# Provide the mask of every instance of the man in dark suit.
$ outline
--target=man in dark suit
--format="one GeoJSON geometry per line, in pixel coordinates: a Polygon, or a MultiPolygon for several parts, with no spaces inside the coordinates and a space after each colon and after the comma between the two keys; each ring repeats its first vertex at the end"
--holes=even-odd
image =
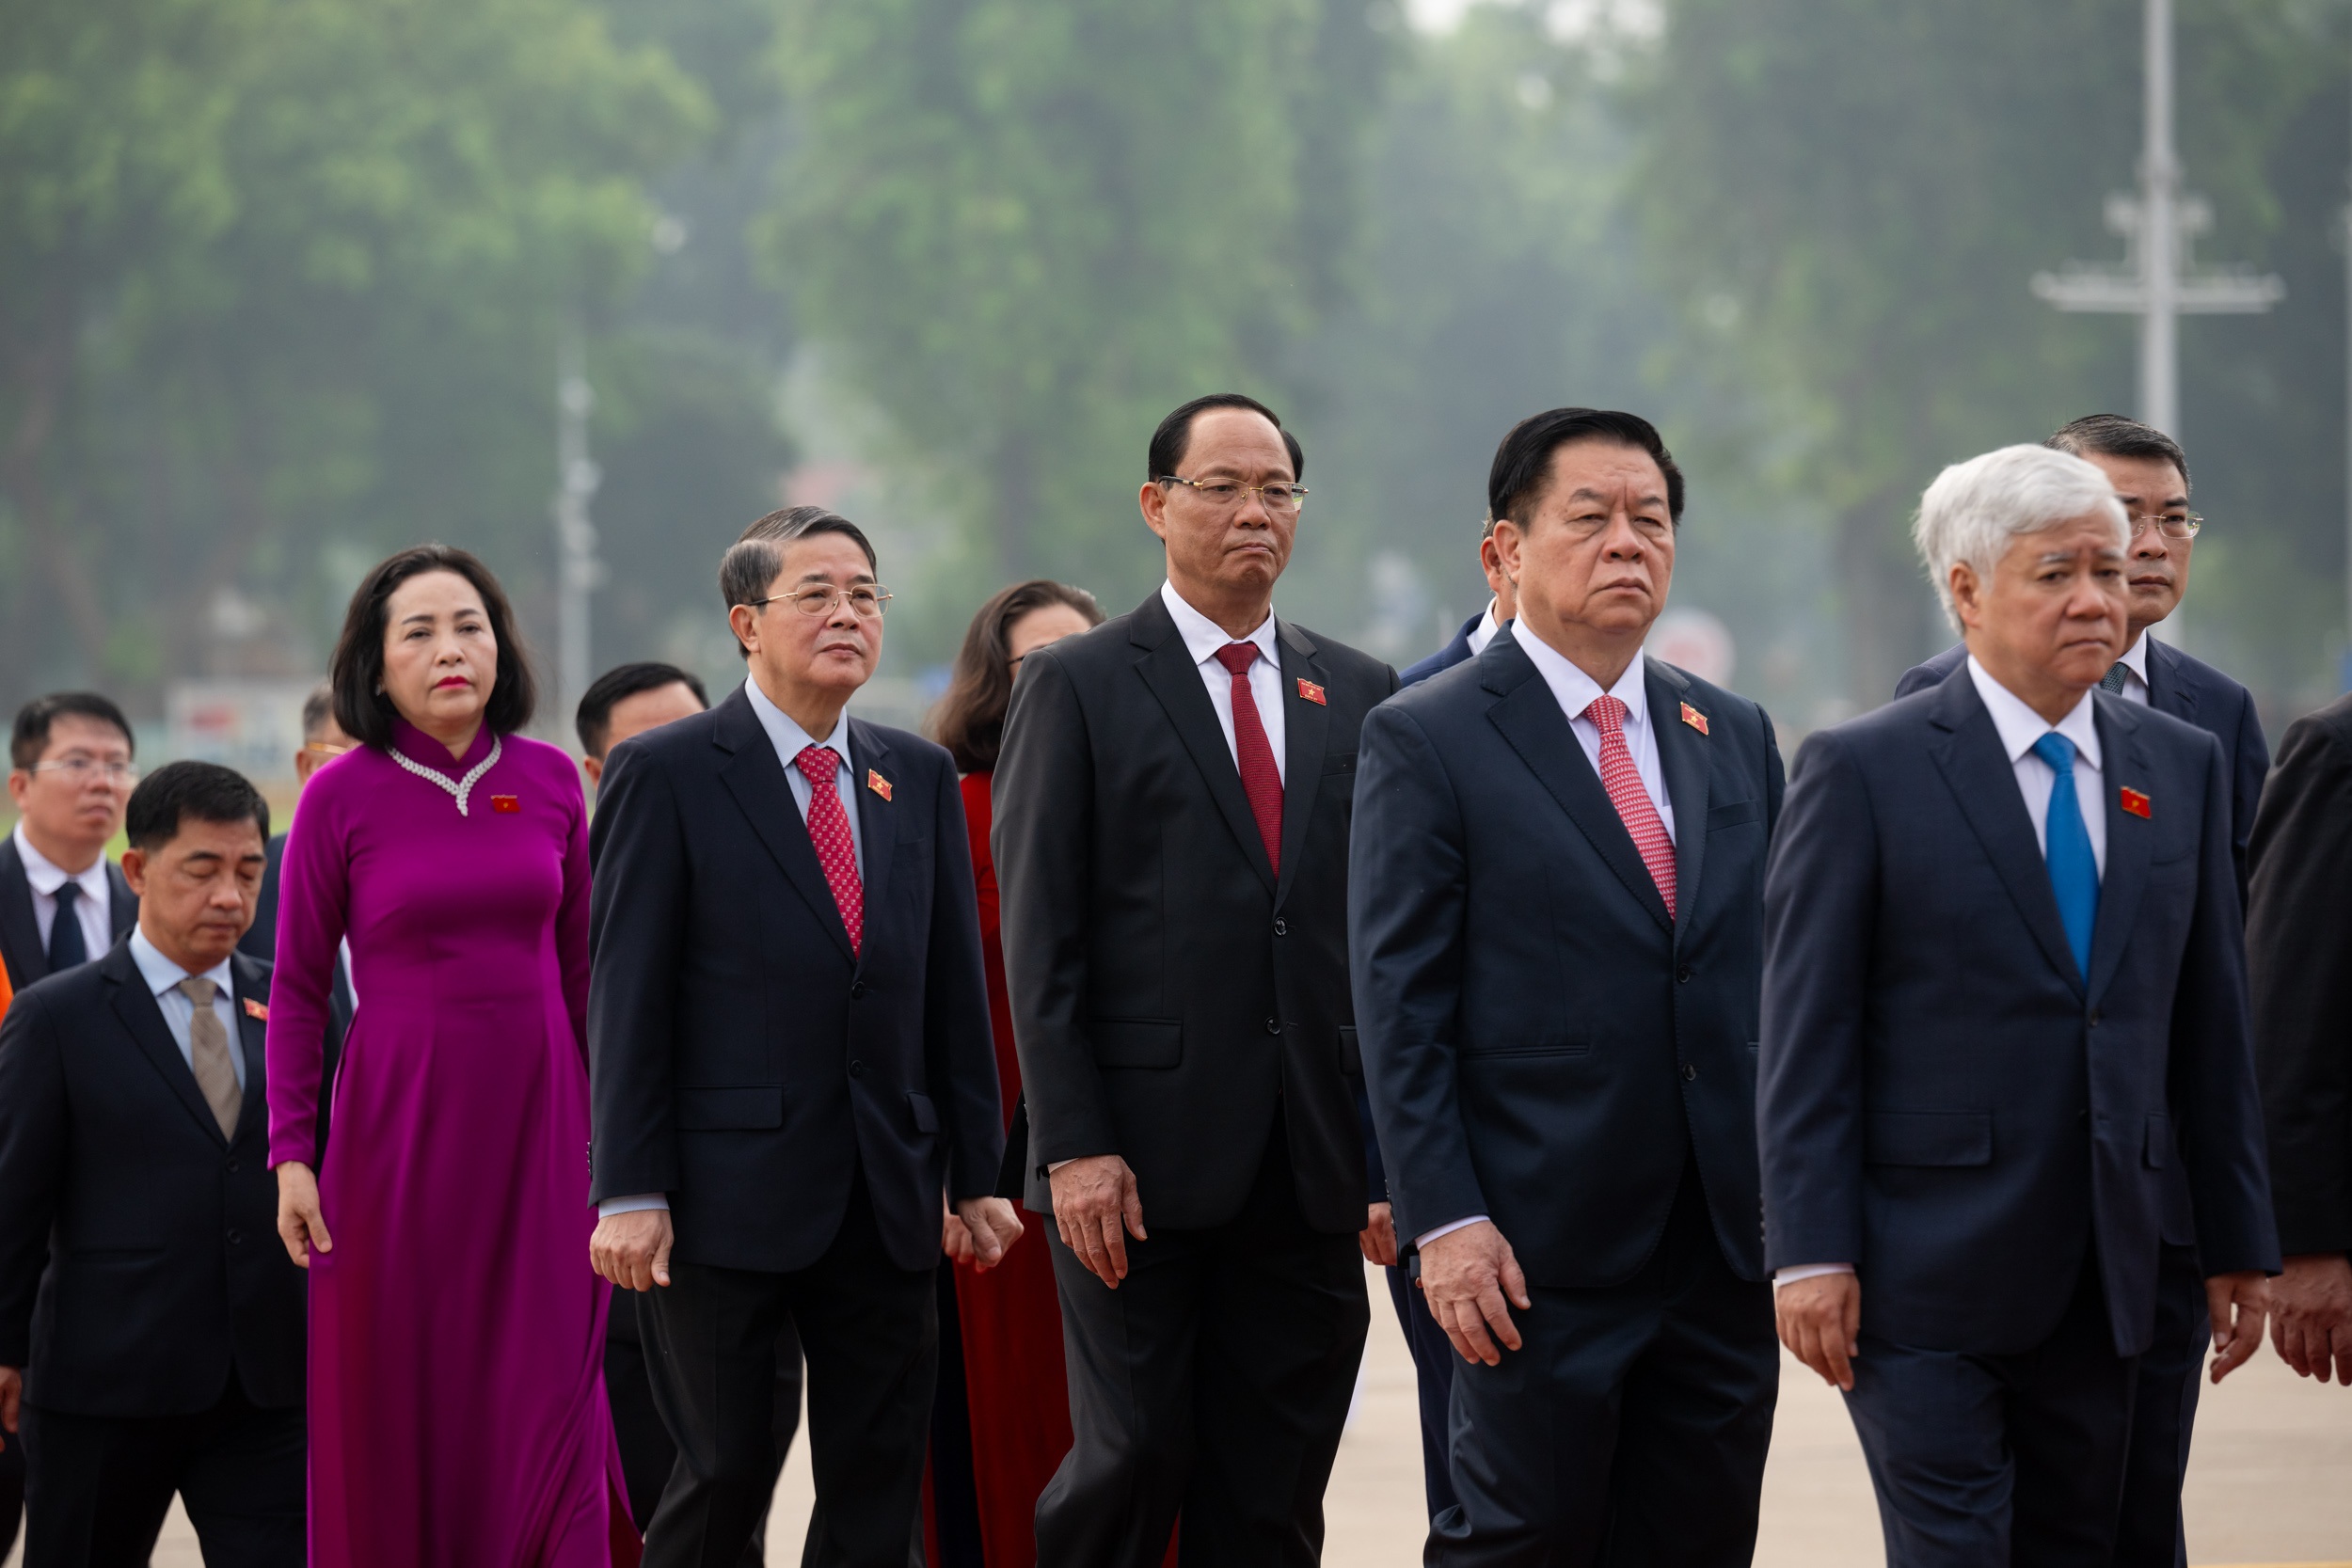
{"type": "Polygon", "coordinates": [[[209,1563],[295,1568],[305,1560],[305,1300],[301,1275],[274,1242],[277,1187],[267,1169],[264,1048],[269,967],[234,951],[251,917],[263,865],[268,807],[243,778],[216,765],[180,761],[156,771],[130,797],[125,873],[143,899],[135,933],[93,961],[40,982],[15,998],[0,1034],[0,1429],[29,1437],[27,1562],[123,1568],[147,1562],[174,1493],[182,1497],[209,1563]]]}
{"type": "Polygon", "coordinates": [[[885,594],[864,533],[829,511],[801,506],[756,521],[723,559],[720,583],[750,677],[714,709],[647,731],[611,752],[595,821],[590,1012],[596,1267],[613,1282],[644,1292],[655,1400],[679,1457],[649,1528],[645,1560],[658,1568],[733,1562],[753,1534],[773,1489],[778,1334],[789,1321],[806,1353],[818,1496],[808,1562],[904,1568],[917,1509],[938,1351],[934,1286],[946,1195],[987,1265],[1020,1233],[1011,1205],[993,1194],[1003,1141],[971,868],[953,760],[930,742],[842,714],[879,657],[885,594]]]}
{"type": "Polygon", "coordinates": [[[1757,1235],[1752,1054],[1759,979],[1761,879],[1782,779],[1772,722],[1757,705],[1641,656],[1643,639],[1668,598],[1683,491],[1681,474],[1649,421],[1629,414],[1564,407],[1523,420],[1500,445],[1488,483],[1501,562],[1518,590],[1518,619],[1482,655],[1399,695],[1366,722],[1351,861],[1352,963],[1372,1102],[1403,1235],[1414,1238],[1426,1304],[1461,1358],[1452,1393],[1450,1474],[1457,1502],[1434,1520],[1426,1560],[1446,1565],[1557,1561],[1657,1565],[1744,1562],[1752,1552],[1779,1367],[1757,1235]]]}
{"type": "Polygon", "coordinates": [[[1962,676],[1811,737],[1797,761],[1768,877],[1766,981],[1758,1108],[1767,1230],[1784,1342],[1814,1370],[1844,1388],[1877,1486],[1890,1565],[2109,1562],[2122,1506],[2138,1362],[2154,1341],[2169,1169],[2184,1166],[2203,1264],[2217,1381],[2259,1345],[2265,1274],[2278,1268],[2248,1029],[2227,761],[2210,734],[2097,689],[2125,641],[2127,520],[2106,474],[2079,457],[2019,445],[1947,468],[1922,498],[1916,537],[1970,654],[1962,676]]]}
{"type": "MultiPolygon", "coordinates": [[[[2238,887],[2245,892],[2249,840],[2269,760],[2253,698],[2246,689],[2219,671],[2148,636],[2148,629],[2172,613],[2185,592],[2193,545],[2202,521],[2189,511],[2190,481],[2185,454],[2170,436],[2116,415],[2095,415],[2071,421],[2043,444],[2089,460],[2106,475],[2132,523],[2126,565],[2126,647],[2100,682],[2109,693],[2188,722],[2217,736],[2229,762],[2231,824],[2238,887]]],[[[2117,1568],[2187,1568],[2180,1502],[2209,1333],[2191,1205],[2182,1167],[2173,1165],[2169,1176],[2155,1340],[2141,1360],[2124,1499],[2117,1539],[2117,1568]]],[[[1965,664],[1964,642],[1909,671],[1896,688],[1899,698],[1938,684],[1965,664]]]]}
{"type": "Polygon", "coordinates": [[[2247,945],[2257,1063],[2263,1087],[2273,1196],[2285,1272],[2272,1284],[2273,1337],[2280,1354],[2299,1374],[2352,1385],[2352,901],[2344,894],[2352,882],[2352,696],[2291,724],[2263,799],[2254,834],[2247,945]]]}
{"type": "Polygon", "coordinates": [[[1516,613],[1514,587],[1503,571],[1494,539],[1495,518],[1486,518],[1480,542],[1480,564],[1490,590],[1490,604],[1478,615],[1465,622],[1444,647],[1403,671],[1400,679],[1403,686],[1412,686],[1445,669],[1477,657],[1516,613]]]}
{"type": "Polygon", "coordinates": [[[1322,1507],[1369,1321],[1359,1254],[1392,1258],[1386,1206],[1368,1202],[1356,1034],[1345,981],[1345,854],[1358,734],[1365,713],[1397,686],[1389,667],[1273,615],[1272,591],[1291,553],[1303,499],[1299,445],[1261,403],[1220,393],[1178,407],[1152,435],[1139,506],[1165,548],[1167,582],[1133,612],[1029,654],[1015,689],[994,782],[993,846],[1012,1017],[1030,1117],[1026,1207],[1046,1215],[1066,1340],[1074,1445],[1038,1504],[1041,1568],[1148,1568],[1161,1560],[1179,1512],[1186,1563],[1308,1563],[1321,1550],[1322,1507]]]}

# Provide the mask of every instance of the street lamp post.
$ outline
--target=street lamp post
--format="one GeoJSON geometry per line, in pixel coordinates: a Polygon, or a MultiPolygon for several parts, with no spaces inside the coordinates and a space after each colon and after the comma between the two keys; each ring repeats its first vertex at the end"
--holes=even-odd
{"type": "Polygon", "coordinates": [[[585,373],[583,349],[577,334],[567,333],[559,346],[557,373],[558,432],[558,487],[551,502],[558,554],[558,671],[564,715],[574,713],[591,680],[590,594],[604,579],[604,567],[596,556],[597,533],[590,518],[589,504],[600,483],[601,472],[590,456],[588,421],[595,397],[585,373]]]}

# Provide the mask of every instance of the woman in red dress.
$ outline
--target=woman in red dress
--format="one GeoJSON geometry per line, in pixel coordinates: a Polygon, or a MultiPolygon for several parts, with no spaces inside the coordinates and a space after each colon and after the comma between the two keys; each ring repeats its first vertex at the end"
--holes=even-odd
{"type": "MultiPolygon", "coordinates": [[[[970,1481],[985,1568],[1027,1568],[1036,1561],[1035,1502],[1073,1442],[1060,1321],[1049,1252],[1043,1245],[1016,1246],[988,1274],[972,1267],[968,1236],[948,1226],[956,1321],[960,1322],[964,1399],[969,1412],[970,1481]]],[[[1021,1082],[1012,1032],[999,930],[998,893],[990,852],[991,783],[1013,682],[1023,658],[1036,648],[1099,625],[1104,616],[1090,594],[1049,579],[1035,579],[1000,591],[979,610],[967,631],[949,689],[933,715],[934,736],[953,753],[960,770],[975,873],[1002,1103],[1009,1123],[1020,1102],[1021,1082]]],[[[933,1495],[942,1515],[962,1478],[946,1475],[951,1445],[935,1427],[933,1495]]],[[[1025,1163],[1025,1111],[1009,1145],[1008,1168],[1025,1163]]],[[[941,1541],[929,1557],[936,1564],[958,1555],[941,1541]]],[[[943,1516],[933,1527],[938,1535],[954,1530],[943,1516]]]]}

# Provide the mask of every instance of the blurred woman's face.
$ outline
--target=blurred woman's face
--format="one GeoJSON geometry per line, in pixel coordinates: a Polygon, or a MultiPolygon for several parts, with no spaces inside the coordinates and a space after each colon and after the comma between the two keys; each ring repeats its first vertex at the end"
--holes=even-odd
{"type": "Polygon", "coordinates": [[[1014,621],[1007,631],[1010,671],[1017,676],[1022,662],[1028,653],[1064,638],[1090,630],[1093,623],[1073,607],[1057,603],[1040,607],[1025,613],[1014,621]]]}
{"type": "Polygon", "coordinates": [[[462,574],[432,570],[412,577],[396,588],[388,601],[384,654],[383,689],[398,713],[415,726],[461,750],[478,727],[497,676],[498,646],[480,594],[462,574]]]}

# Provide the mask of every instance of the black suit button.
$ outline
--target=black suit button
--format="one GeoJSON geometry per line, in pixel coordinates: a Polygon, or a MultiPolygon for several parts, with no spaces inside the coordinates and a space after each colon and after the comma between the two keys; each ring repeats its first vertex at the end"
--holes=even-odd
{"type": "Polygon", "coordinates": [[[860,1061],[852,1061],[850,1067],[850,1075],[853,1078],[862,1078],[864,1074],[864,1064],[860,1061]]]}
{"type": "Polygon", "coordinates": [[[2099,1010],[2094,1009],[2090,1013],[2088,1022],[2090,1027],[2098,1027],[2102,1021],[2102,1016],[2099,1010]]]}
{"type": "Polygon", "coordinates": [[[868,994],[869,988],[866,982],[859,980],[852,983],[850,993],[852,999],[862,999],[868,994]]]}
{"type": "Polygon", "coordinates": [[[1695,1081],[1698,1074],[1698,1070],[1694,1064],[1685,1063],[1681,1069],[1681,1078],[1687,1083],[1695,1081]]]}
{"type": "Polygon", "coordinates": [[[1264,1023],[1268,1035],[1279,1036],[1281,1032],[1281,1023],[1278,1018],[1269,1017],[1264,1023]]]}
{"type": "Polygon", "coordinates": [[[231,1228],[227,1233],[227,1240],[230,1245],[240,1244],[243,1239],[242,1230],[231,1228]]]}
{"type": "Polygon", "coordinates": [[[227,1163],[226,1168],[228,1173],[234,1174],[240,1170],[240,1162],[232,1157],[227,1163]]]}
{"type": "Polygon", "coordinates": [[[1692,970],[1686,965],[1678,969],[1676,975],[1677,983],[1687,983],[1692,978],[1692,970]]]}
{"type": "Polygon", "coordinates": [[[1274,923],[1274,932],[1279,937],[1288,935],[1288,927],[1285,920],[1279,918],[1274,923]]]}

